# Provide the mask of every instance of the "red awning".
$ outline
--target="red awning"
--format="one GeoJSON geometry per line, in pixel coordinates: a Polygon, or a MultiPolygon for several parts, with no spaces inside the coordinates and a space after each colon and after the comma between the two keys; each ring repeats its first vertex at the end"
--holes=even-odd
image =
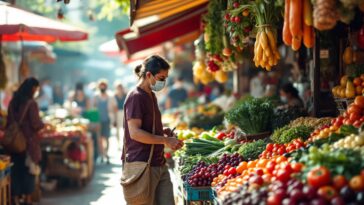
{"type": "Polygon", "coordinates": [[[128,64],[134,62],[138,60],[142,60],[149,56],[154,54],[158,54],[162,55],[163,53],[163,46],[158,46],[141,51],[134,54],[128,58],[127,54],[125,50],[120,51],[118,46],[116,40],[111,40],[104,43],[99,46],[99,51],[110,57],[114,57],[116,56],[121,57],[121,61],[125,64],[128,64]]]}
{"type": "Polygon", "coordinates": [[[155,26],[139,34],[128,29],[121,31],[116,34],[116,39],[120,50],[126,50],[128,57],[137,52],[149,48],[153,47],[160,44],[190,33],[195,32],[200,30],[200,24],[202,15],[206,11],[206,7],[200,7],[182,16],[179,16],[179,18],[172,18],[168,21],[164,21],[162,25],[155,26]]]}
{"type": "Polygon", "coordinates": [[[87,32],[81,30],[75,27],[41,16],[32,13],[9,5],[4,3],[0,3],[0,36],[2,35],[1,41],[17,41],[21,40],[36,41],[40,41],[53,42],[58,40],[63,41],[77,41],[86,40],[88,36],[87,32]]]}

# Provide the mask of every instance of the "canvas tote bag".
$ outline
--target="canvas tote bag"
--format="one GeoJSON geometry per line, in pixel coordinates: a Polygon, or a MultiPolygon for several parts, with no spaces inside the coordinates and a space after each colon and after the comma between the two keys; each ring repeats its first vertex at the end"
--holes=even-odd
{"type": "MultiPolygon", "coordinates": [[[[121,179],[121,183],[123,190],[125,200],[129,204],[146,204],[151,203],[153,193],[151,189],[151,167],[150,165],[153,154],[154,149],[154,145],[151,145],[151,148],[148,160],[147,162],[135,161],[137,162],[126,162],[126,149],[125,144],[126,140],[124,140],[124,152],[123,169],[121,179]]],[[[152,134],[155,134],[155,116],[154,99],[153,101],[153,129],[152,134]]]]}
{"type": "Polygon", "coordinates": [[[9,116],[10,114],[14,120],[5,131],[4,136],[4,137],[1,141],[1,143],[5,149],[11,153],[21,153],[25,151],[26,149],[26,139],[20,127],[23,122],[24,119],[29,107],[30,102],[27,102],[26,106],[23,113],[22,114],[20,119],[19,122],[16,122],[13,112],[9,112],[9,116]]]}

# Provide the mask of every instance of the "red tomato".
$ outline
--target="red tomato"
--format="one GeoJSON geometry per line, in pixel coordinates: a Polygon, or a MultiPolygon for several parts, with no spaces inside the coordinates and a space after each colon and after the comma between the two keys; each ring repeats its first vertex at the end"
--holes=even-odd
{"type": "Polygon", "coordinates": [[[348,114],[356,113],[361,114],[362,113],[362,109],[358,106],[354,104],[351,104],[348,109],[348,114]]]}
{"type": "Polygon", "coordinates": [[[287,182],[290,178],[290,173],[288,172],[284,169],[279,169],[276,175],[277,179],[282,182],[287,182]]]}
{"type": "Polygon", "coordinates": [[[330,172],[326,167],[322,166],[314,168],[307,174],[307,180],[308,184],[316,188],[327,185],[330,183],[330,172]]]}
{"type": "Polygon", "coordinates": [[[282,155],[286,153],[286,152],[285,148],[281,147],[280,149],[279,147],[278,154],[281,155],[282,155]]]}
{"type": "Polygon", "coordinates": [[[358,128],[361,126],[362,122],[363,121],[358,120],[354,122],[353,125],[354,126],[358,128]]]}
{"type": "Polygon", "coordinates": [[[352,121],[356,121],[360,119],[361,118],[361,114],[357,113],[351,113],[350,116],[349,120],[350,119],[352,121]]]}
{"type": "Polygon", "coordinates": [[[270,195],[267,200],[267,204],[270,205],[280,205],[283,203],[281,203],[283,199],[284,198],[277,195],[279,194],[272,194],[274,195],[270,195]]]}
{"type": "Polygon", "coordinates": [[[291,164],[291,166],[294,172],[300,172],[302,170],[303,164],[301,163],[295,163],[291,164]]]}
{"type": "Polygon", "coordinates": [[[231,175],[233,175],[237,173],[236,168],[232,167],[228,170],[228,174],[231,175]]]}
{"type": "Polygon", "coordinates": [[[270,151],[269,152],[273,150],[274,146],[272,143],[270,143],[266,145],[266,151],[270,151]]]}
{"type": "Polygon", "coordinates": [[[337,122],[341,122],[342,123],[344,119],[344,117],[342,116],[340,116],[336,118],[337,120],[337,122]]]}
{"type": "Polygon", "coordinates": [[[256,169],[256,171],[255,171],[257,175],[261,176],[264,175],[264,171],[261,169],[256,169]]]}
{"type": "Polygon", "coordinates": [[[324,198],[329,201],[335,197],[337,196],[337,192],[336,191],[333,187],[329,186],[322,186],[324,187],[320,187],[317,193],[318,193],[318,195],[324,198]]]}
{"type": "Polygon", "coordinates": [[[273,172],[275,169],[276,163],[273,161],[269,161],[266,166],[266,168],[269,173],[273,173],[273,172]]]}
{"type": "Polygon", "coordinates": [[[345,186],[346,186],[348,182],[347,181],[345,177],[346,176],[340,175],[336,175],[333,179],[333,186],[338,190],[339,190],[345,186]]]}

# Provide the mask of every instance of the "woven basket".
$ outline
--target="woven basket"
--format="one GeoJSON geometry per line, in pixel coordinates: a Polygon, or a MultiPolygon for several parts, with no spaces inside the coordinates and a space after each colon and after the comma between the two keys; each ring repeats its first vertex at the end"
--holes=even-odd
{"type": "Polygon", "coordinates": [[[354,102],[354,98],[350,99],[346,98],[335,98],[335,102],[338,110],[339,110],[340,114],[342,114],[346,111],[350,104],[354,102]]]}

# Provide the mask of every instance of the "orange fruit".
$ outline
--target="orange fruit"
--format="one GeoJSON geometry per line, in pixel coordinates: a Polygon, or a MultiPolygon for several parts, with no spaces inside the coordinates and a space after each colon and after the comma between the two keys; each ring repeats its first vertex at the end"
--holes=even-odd
{"type": "Polygon", "coordinates": [[[265,168],[267,163],[268,163],[269,160],[267,159],[260,159],[257,164],[256,166],[259,168],[265,168]]]}
{"type": "Polygon", "coordinates": [[[241,174],[243,171],[247,169],[248,165],[249,164],[245,161],[241,162],[238,166],[236,170],[237,172],[237,173],[241,174]]]}
{"type": "Polygon", "coordinates": [[[362,79],[358,77],[356,77],[355,79],[354,77],[353,83],[354,85],[359,86],[362,84],[362,79]]]}
{"type": "Polygon", "coordinates": [[[363,86],[362,88],[362,86],[358,86],[354,89],[356,89],[356,94],[358,95],[362,95],[363,86]]]}
{"type": "Polygon", "coordinates": [[[257,161],[255,160],[253,161],[249,161],[247,165],[248,168],[255,168],[256,167],[257,161]]]}

